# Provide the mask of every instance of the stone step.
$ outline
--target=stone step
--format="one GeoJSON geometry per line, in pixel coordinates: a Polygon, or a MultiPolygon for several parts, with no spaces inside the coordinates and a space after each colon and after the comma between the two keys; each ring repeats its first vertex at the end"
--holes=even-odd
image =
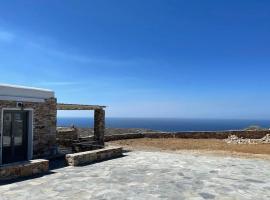
{"type": "Polygon", "coordinates": [[[88,151],[93,150],[100,149],[104,147],[104,145],[100,145],[97,141],[83,141],[85,142],[80,142],[74,143],[72,144],[72,148],[73,152],[77,152],[88,151]]]}
{"type": "Polygon", "coordinates": [[[71,166],[77,166],[89,164],[96,162],[97,162],[114,158],[122,156],[123,151],[121,147],[106,147],[106,148],[95,150],[82,152],[71,154],[67,154],[66,157],[67,164],[71,166]]]}
{"type": "Polygon", "coordinates": [[[3,180],[8,180],[21,177],[25,177],[39,174],[48,172],[49,170],[49,161],[44,159],[36,159],[34,160],[26,161],[8,164],[0,166],[0,181],[3,180]]]}

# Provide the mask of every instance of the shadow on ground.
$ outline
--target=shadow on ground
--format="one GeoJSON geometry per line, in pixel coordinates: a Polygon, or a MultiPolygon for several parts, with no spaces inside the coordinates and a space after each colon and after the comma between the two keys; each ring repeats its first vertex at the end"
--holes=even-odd
{"type": "Polygon", "coordinates": [[[0,180],[0,186],[3,185],[5,185],[19,182],[26,181],[32,179],[38,178],[48,175],[55,174],[55,172],[48,171],[50,172],[39,174],[40,175],[35,175],[24,177],[16,178],[8,180],[0,180]]]}
{"type": "Polygon", "coordinates": [[[123,155],[113,158],[104,159],[99,161],[93,162],[89,164],[84,164],[77,166],[74,167],[84,167],[85,166],[97,164],[103,162],[110,160],[114,160],[125,157],[128,155],[123,155]]]}
{"type": "Polygon", "coordinates": [[[57,173],[50,170],[53,170],[66,167],[67,165],[65,160],[64,157],[60,157],[62,158],[52,159],[50,160],[49,165],[49,172],[36,175],[34,175],[23,177],[15,178],[7,180],[0,180],[0,186],[3,185],[10,184],[18,182],[26,181],[32,179],[40,178],[40,177],[49,175],[57,173]]]}

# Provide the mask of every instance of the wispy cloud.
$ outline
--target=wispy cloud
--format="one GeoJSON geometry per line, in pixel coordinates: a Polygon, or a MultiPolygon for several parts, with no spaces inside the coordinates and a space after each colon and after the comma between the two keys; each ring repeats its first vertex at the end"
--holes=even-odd
{"type": "Polygon", "coordinates": [[[105,66],[109,67],[110,66],[127,66],[132,65],[136,63],[133,59],[116,59],[108,58],[103,56],[91,55],[87,55],[82,53],[78,53],[73,51],[69,51],[61,48],[57,42],[53,38],[49,38],[45,36],[37,36],[29,34],[30,33],[12,31],[4,28],[0,26],[0,41],[9,42],[15,42],[35,51],[39,51],[44,55],[46,55],[67,61],[73,62],[77,62],[83,64],[96,64],[105,66]]]}
{"type": "MultiPolygon", "coordinates": [[[[70,46],[70,47],[65,46],[65,49],[56,39],[42,35],[33,35],[32,33],[26,32],[19,30],[12,30],[4,27],[0,25],[0,43],[2,40],[6,42],[15,47],[15,51],[21,47],[24,51],[20,55],[26,54],[32,61],[39,60],[45,60],[42,64],[43,67],[40,67],[40,71],[45,74],[50,74],[52,69],[52,68],[60,66],[65,65],[73,70],[76,68],[78,69],[87,70],[93,69],[93,74],[102,70],[104,70],[105,74],[107,69],[111,71],[115,69],[117,70],[130,68],[135,69],[135,68],[145,66],[145,67],[160,64],[159,62],[154,61],[150,59],[130,58],[118,58],[108,57],[108,55],[102,55],[88,54],[78,50],[74,47],[70,46]],[[35,57],[32,57],[34,53],[35,57]]],[[[40,84],[40,86],[60,86],[75,85],[75,82],[55,82],[47,83],[45,82],[40,84]]],[[[54,77],[53,81],[58,79],[56,74],[52,75],[49,75],[54,77]]],[[[3,44],[2,47],[0,45],[0,49],[5,48],[3,44]]]]}
{"type": "Polygon", "coordinates": [[[89,56],[82,54],[74,53],[70,52],[57,48],[48,47],[47,45],[44,45],[36,43],[31,42],[32,47],[37,48],[47,54],[51,56],[52,56],[65,60],[76,62],[84,64],[100,64],[106,66],[126,66],[131,65],[135,63],[134,60],[119,60],[106,58],[94,56],[89,56]]]}
{"type": "Polygon", "coordinates": [[[64,86],[77,85],[84,84],[81,82],[74,82],[70,81],[72,82],[66,81],[54,81],[56,82],[48,81],[49,82],[45,81],[43,82],[37,83],[38,85],[45,86],[64,86]]]}

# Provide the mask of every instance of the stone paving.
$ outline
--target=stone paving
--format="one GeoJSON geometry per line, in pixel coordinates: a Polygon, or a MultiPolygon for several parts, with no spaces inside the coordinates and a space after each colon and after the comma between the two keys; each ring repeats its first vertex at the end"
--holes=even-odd
{"type": "Polygon", "coordinates": [[[179,200],[184,199],[223,199],[270,199],[270,161],[255,159],[247,159],[194,154],[190,153],[180,153],[150,152],[137,151],[127,153],[125,157],[81,167],[69,167],[53,170],[53,174],[47,175],[37,178],[0,186],[0,200],[9,199],[15,200],[32,199],[94,199],[98,200],[105,199],[125,200],[132,199],[175,199],[179,200]]]}

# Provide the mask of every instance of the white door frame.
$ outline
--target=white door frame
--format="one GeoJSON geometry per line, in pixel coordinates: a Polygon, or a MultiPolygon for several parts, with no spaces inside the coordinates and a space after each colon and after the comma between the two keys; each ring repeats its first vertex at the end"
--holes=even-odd
{"type": "MultiPolygon", "coordinates": [[[[28,134],[27,155],[27,160],[31,160],[33,156],[33,123],[34,109],[32,108],[24,108],[23,111],[28,111],[29,115],[28,113],[28,134]]],[[[21,108],[2,108],[1,119],[1,131],[0,148],[0,165],[2,165],[2,153],[3,129],[3,117],[4,111],[12,111],[21,110],[21,108]]]]}

